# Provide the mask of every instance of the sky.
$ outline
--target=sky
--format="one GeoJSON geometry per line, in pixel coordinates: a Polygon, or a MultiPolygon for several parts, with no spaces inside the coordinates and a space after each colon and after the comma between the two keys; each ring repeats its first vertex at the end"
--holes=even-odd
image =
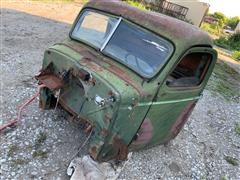
{"type": "Polygon", "coordinates": [[[218,11],[223,12],[226,16],[231,17],[236,16],[240,16],[240,0],[201,0],[210,4],[210,13],[212,13],[218,11]]]}

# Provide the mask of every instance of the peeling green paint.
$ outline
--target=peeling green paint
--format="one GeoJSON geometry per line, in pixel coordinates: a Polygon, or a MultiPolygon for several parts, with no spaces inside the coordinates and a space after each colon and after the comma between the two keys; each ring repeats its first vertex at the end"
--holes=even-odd
{"type": "MultiPolygon", "coordinates": [[[[212,49],[210,38],[200,30],[184,23],[165,16],[141,11],[133,8],[121,2],[113,1],[106,2],[102,1],[91,1],[84,7],[110,13],[133,22],[154,32],[160,36],[170,40],[175,46],[174,54],[170,57],[162,69],[158,72],[156,76],[150,79],[144,79],[124,65],[115,60],[104,55],[99,51],[81,42],[73,40],[69,38],[63,42],[52,46],[45,52],[41,74],[37,78],[41,84],[47,80],[41,80],[42,76],[54,75],[61,83],[60,95],[57,94],[58,90],[46,89],[42,90],[40,97],[40,104],[43,109],[50,109],[57,102],[71,114],[75,118],[80,120],[95,130],[91,137],[89,151],[92,157],[100,161],[104,161],[115,158],[121,160],[125,158],[129,150],[134,150],[164,143],[175,137],[179,132],[189,116],[201,94],[211,74],[216,61],[217,56],[216,51],[212,49]],[[184,87],[171,87],[167,85],[168,78],[182,59],[193,53],[198,54],[203,54],[212,58],[206,66],[200,83],[194,86],[184,87]]],[[[194,59],[190,61],[198,61],[194,59]]]]}

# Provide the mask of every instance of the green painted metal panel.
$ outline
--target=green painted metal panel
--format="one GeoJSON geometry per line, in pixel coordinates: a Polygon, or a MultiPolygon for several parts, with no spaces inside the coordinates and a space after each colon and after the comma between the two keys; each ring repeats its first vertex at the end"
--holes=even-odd
{"type": "MultiPolygon", "coordinates": [[[[147,79],[143,78],[126,66],[111,58],[101,53],[100,51],[81,42],[73,40],[70,37],[63,42],[55,45],[51,47],[45,52],[42,69],[42,74],[53,74],[64,82],[64,86],[60,91],[59,103],[76,118],[82,119],[89,123],[95,129],[91,139],[89,151],[93,158],[102,161],[118,157],[124,158],[129,148],[132,150],[152,146],[158,144],[164,143],[175,137],[182,127],[206,85],[214,67],[217,57],[217,52],[211,48],[212,43],[209,37],[198,29],[189,25],[185,28],[185,24],[167,17],[158,16],[127,7],[129,12],[121,8],[119,9],[121,2],[111,2],[113,9],[107,9],[110,3],[99,2],[95,1],[88,4],[85,8],[96,9],[113,14],[117,16],[121,13],[123,19],[130,21],[141,26],[170,41],[174,47],[174,51],[172,55],[164,64],[159,72],[152,78],[147,79]],[[212,54],[212,60],[201,84],[194,87],[169,87],[167,84],[167,79],[183,57],[191,53],[200,53],[212,54]],[[86,75],[89,76],[87,81],[82,77],[86,75]],[[158,19],[148,19],[155,16],[158,19]],[[190,30],[186,34],[185,30],[190,30]],[[167,21],[167,25],[163,23],[167,21]]],[[[41,106],[46,109],[51,108],[55,101],[54,97],[56,94],[56,90],[42,89],[40,97],[41,106]]]]}

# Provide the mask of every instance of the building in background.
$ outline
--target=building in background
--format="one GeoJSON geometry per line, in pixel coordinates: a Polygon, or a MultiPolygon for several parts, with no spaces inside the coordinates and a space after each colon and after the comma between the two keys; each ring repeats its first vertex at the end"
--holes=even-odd
{"type": "Polygon", "coordinates": [[[210,16],[206,15],[205,17],[204,15],[203,21],[209,23],[209,24],[213,24],[218,23],[218,19],[213,17],[214,16],[210,16]]]}
{"type": "Polygon", "coordinates": [[[197,0],[186,1],[180,0],[179,1],[173,0],[138,0],[143,3],[144,3],[152,10],[183,20],[193,24],[197,26],[200,26],[202,22],[204,17],[207,13],[210,5],[208,3],[197,0]]]}
{"type": "Polygon", "coordinates": [[[200,26],[202,22],[204,17],[207,13],[210,5],[204,2],[202,2],[198,0],[184,1],[169,0],[167,1],[172,2],[185,7],[188,8],[188,11],[185,17],[186,20],[193,23],[194,25],[199,26],[200,26]]]}

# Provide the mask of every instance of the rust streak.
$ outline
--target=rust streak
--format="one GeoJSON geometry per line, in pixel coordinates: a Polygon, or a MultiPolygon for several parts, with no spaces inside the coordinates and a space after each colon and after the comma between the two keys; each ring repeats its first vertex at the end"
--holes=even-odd
{"type": "Polygon", "coordinates": [[[194,103],[189,103],[187,106],[179,116],[176,121],[174,125],[172,126],[171,131],[173,137],[177,136],[180,131],[186,122],[196,104],[196,102],[192,102],[194,103]]]}
{"type": "Polygon", "coordinates": [[[142,124],[138,132],[138,136],[136,140],[131,143],[134,145],[146,144],[152,139],[153,133],[153,126],[151,120],[148,118],[146,118],[142,124]]]}
{"type": "Polygon", "coordinates": [[[123,140],[115,136],[113,140],[113,145],[114,147],[117,151],[118,152],[117,155],[116,159],[119,160],[125,160],[127,159],[128,151],[128,147],[123,141],[123,140]]]}
{"type": "Polygon", "coordinates": [[[142,90],[142,88],[137,85],[131,78],[128,74],[126,74],[123,70],[116,66],[112,63],[108,62],[101,60],[103,61],[96,60],[99,58],[83,48],[78,45],[78,46],[73,44],[75,43],[69,44],[63,43],[59,43],[59,45],[63,45],[73,50],[78,52],[82,55],[84,56],[82,60],[88,67],[89,68],[91,68],[96,71],[101,71],[103,67],[104,68],[112,73],[116,75],[127,83],[131,85],[141,96],[144,96],[145,94],[142,90]],[[101,63],[106,63],[110,66],[102,66],[101,63]]]}
{"type": "Polygon", "coordinates": [[[97,159],[97,147],[95,146],[93,146],[89,148],[89,153],[91,157],[95,160],[97,159]]]}
{"type": "Polygon", "coordinates": [[[56,90],[62,88],[64,85],[63,81],[59,78],[56,76],[52,74],[41,74],[35,77],[37,78],[35,79],[39,80],[40,84],[45,84],[48,88],[52,90],[56,90]]]}

